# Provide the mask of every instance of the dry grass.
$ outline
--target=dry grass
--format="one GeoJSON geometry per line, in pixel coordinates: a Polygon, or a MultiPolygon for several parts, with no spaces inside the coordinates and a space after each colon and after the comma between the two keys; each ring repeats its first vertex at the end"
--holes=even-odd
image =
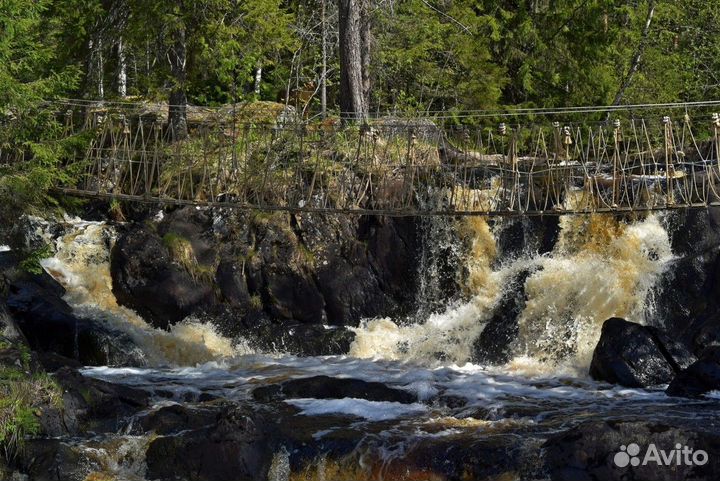
{"type": "Polygon", "coordinates": [[[189,240],[173,232],[166,234],[163,238],[163,242],[168,251],[172,261],[184,268],[191,276],[196,281],[211,281],[214,276],[215,269],[211,266],[201,265],[198,261],[194,252],[192,244],[189,240]]]}

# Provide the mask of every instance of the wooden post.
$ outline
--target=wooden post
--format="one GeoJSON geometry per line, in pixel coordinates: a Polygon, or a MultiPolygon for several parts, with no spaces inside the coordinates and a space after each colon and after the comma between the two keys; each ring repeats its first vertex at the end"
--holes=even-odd
{"type": "Polygon", "coordinates": [[[663,116],[664,132],[665,154],[666,185],[667,191],[667,197],[666,201],[667,205],[673,205],[674,203],[672,171],[671,173],[672,163],[671,159],[672,153],[672,122],[669,116],[663,116]]]}

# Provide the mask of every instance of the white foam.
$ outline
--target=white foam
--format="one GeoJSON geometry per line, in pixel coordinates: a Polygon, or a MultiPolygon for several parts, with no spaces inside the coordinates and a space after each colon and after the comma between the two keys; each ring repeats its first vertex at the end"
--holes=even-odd
{"type": "Polygon", "coordinates": [[[360,417],[372,421],[381,421],[416,415],[427,411],[426,406],[417,403],[405,404],[394,402],[382,402],[351,398],[342,399],[290,399],[285,402],[299,408],[302,415],[313,416],[332,414],[345,414],[360,417]]]}
{"type": "Polygon", "coordinates": [[[0,252],[6,252],[11,251],[11,248],[9,246],[5,245],[0,245],[0,252]]]}
{"type": "Polygon", "coordinates": [[[236,344],[219,334],[213,325],[191,317],[171,327],[171,333],[151,327],[134,311],[118,304],[113,292],[110,271],[110,248],[115,239],[115,232],[111,227],[99,222],[88,222],[75,218],[66,218],[69,228],[66,234],[57,239],[55,256],[41,261],[42,267],[66,288],[65,299],[81,317],[91,318],[130,335],[143,352],[149,365],[174,365],[181,366],[194,365],[250,352],[246,346],[236,344]]]}
{"type": "Polygon", "coordinates": [[[593,350],[599,338],[602,323],[610,317],[620,317],[644,324],[646,314],[652,310],[653,287],[673,257],[667,232],[655,214],[635,223],[625,224],[610,216],[571,217],[561,219],[561,236],[553,251],[545,255],[527,253],[525,257],[509,260],[497,267],[492,264],[496,253],[493,237],[483,220],[474,220],[469,235],[475,236],[467,260],[471,295],[468,301],[449,306],[445,312],[431,315],[423,322],[405,325],[388,318],[365,320],[357,330],[350,355],[371,359],[410,360],[428,365],[451,362],[460,365],[471,359],[474,340],[479,336],[505,290],[519,288],[508,282],[524,271],[531,271],[523,286],[527,304],[518,319],[520,330],[516,347],[519,357],[505,367],[506,371],[531,375],[563,375],[586,376],[593,350]]]}

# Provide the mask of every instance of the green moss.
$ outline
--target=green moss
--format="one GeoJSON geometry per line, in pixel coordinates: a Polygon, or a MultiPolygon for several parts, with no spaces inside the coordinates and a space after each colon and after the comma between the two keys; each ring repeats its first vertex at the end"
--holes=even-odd
{"type": "Polygon", "coordinates": [[[261,310],[263,307],[263,303],[261,297],[258,295],[254,295],[250,297],[250,305],[253,309],[257,310],[261,310]]]}
{"type": "Polygon", "coordinates": [[[211,282],[215,274],[215,267],[203,265],[199,264],[190,241],[177,233],[169,232],[163,238],[163,243],[168,250],[172,260],[184,268],[191,276],[196,281],[201,280],[207,282],[211,282]]]}
{"type": "Polygon", "coordinates": [[[316,261],[316,257],[315,253],[310,250],[305,244],[299,243],[298,246],[298,252],[302,261],[309,265],[314,265],[316,261]]]}
{"type": "Polygon", "coordinates": [[[190,272],[194,271],[197,267],[197,262],[191,242],[187,239],[176,233],[170,232],[163,237],[163,243],[168,250],[169,253],[172,260],[178,263],[190,272]]]}

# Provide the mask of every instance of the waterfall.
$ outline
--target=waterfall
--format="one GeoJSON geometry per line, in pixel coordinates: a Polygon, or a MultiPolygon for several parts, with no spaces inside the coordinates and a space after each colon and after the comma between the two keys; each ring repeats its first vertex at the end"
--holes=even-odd
{"type": "Polygon", "coordinates": [[[478,217],[461,220],[463,235],[472,236],[466,259],[468,300],[450,305],[444,312],[429,315],[424,321],[403,327],[388,318],[367,320],[356,332],[357,336],[350,353],[357,357],[408,360],[424,363],[443,362],[466,363],[471,359],[473,343],[482,331],[509,282],[525,269],[531,271],[524,284],[526,304],[518,319],[519,327],[515,358],[506,367],[512,370],[553,372],[559,369],[585,375],[603,322],[611,316],[621,317],[644,324],[648,309],[652,309],[652,290],[672,255],[668,233],[656,214],[628,224],[608,215],[562,217],[559,238],[550,254],[527,252],[514,258],[496,258],[500,250],[492,229],[485,219],[478,217]]]}
{"type": "Polygon", "coordinates": [[[416,311],[414,317],[417,320],[425,319],[432,314],[440,311],[452,296],[459,281],[458,266],[462,263],[463,251],[453,219],[439,216],[429,216],[421,218],[421,244],[422,248],[418,265],[418,289],[416,295],[416,311]]]}
{"type": "Polygon", "coordinates": [[[170,365],[187,366],[246,353],[246,348],[235,345],[228,339],[216,332],[212,324],[190,318],[172,327],[170,332],[156,329],[149,325],[135,312],[118,304],[112,290],[112,281],[110,271],[110,251],[116,239],[115,231],[112,227],[100,222],[85,222],[78,219],[68,219],[68,230],[55,241],[56,255],[42,261],[40,265],[66,289],[65,299],[78,316],[92,319],[113,329],[128,333],[145,354],[149,365],[170,365]]]}
{"type": "MultiPolygon", "coordinates": [[[[421,275],[416,319],[411,323],[386,318],[365,320],[357,330],[349,355],[357,357],[412,361],[425,364],[444,363],[464,364],[472,359],[474,343],[498,307],[499,301],[508,289],[523,288],[526,302],[518,318],[519,331],[514,347],[515,358],[505,367],[512,371],[546,372],[565,368],[585,374],[603,322],[612,315],[643,323],[652,307],[653,288],[672,255],[668,233],[656,214],[632,222],[621,221],[611,216],[565,216],[560,220],[559,236],[551,252],[539,255],[533,247],[520,252],[508,250],[501,233],[509,224],[501,222],[490,223],[479,216],[456,220],[441,218],[426,220],[423,231],[425,249],[420,262],[421,275]],[[447,282],[460,283],[462,293],[447,301],[447,282]]],[[[67,289],[66,299],[79,316],[87,317],[129,334],[146,354],[148,364],[184,366],[246,354],[248,350],[219,335],[209,323],[188,319],[172,327],[170,332],[152,328],[134,311],[118,305],[113,294],[109,263],[110,251],[115,240],[114,228],[105,224],[72,220],[63,235],[56,240],[56,255],[42,262],[43,267],[67,289]]],[[[523,238],[522,245],[535,245],[523,238]]]]}

